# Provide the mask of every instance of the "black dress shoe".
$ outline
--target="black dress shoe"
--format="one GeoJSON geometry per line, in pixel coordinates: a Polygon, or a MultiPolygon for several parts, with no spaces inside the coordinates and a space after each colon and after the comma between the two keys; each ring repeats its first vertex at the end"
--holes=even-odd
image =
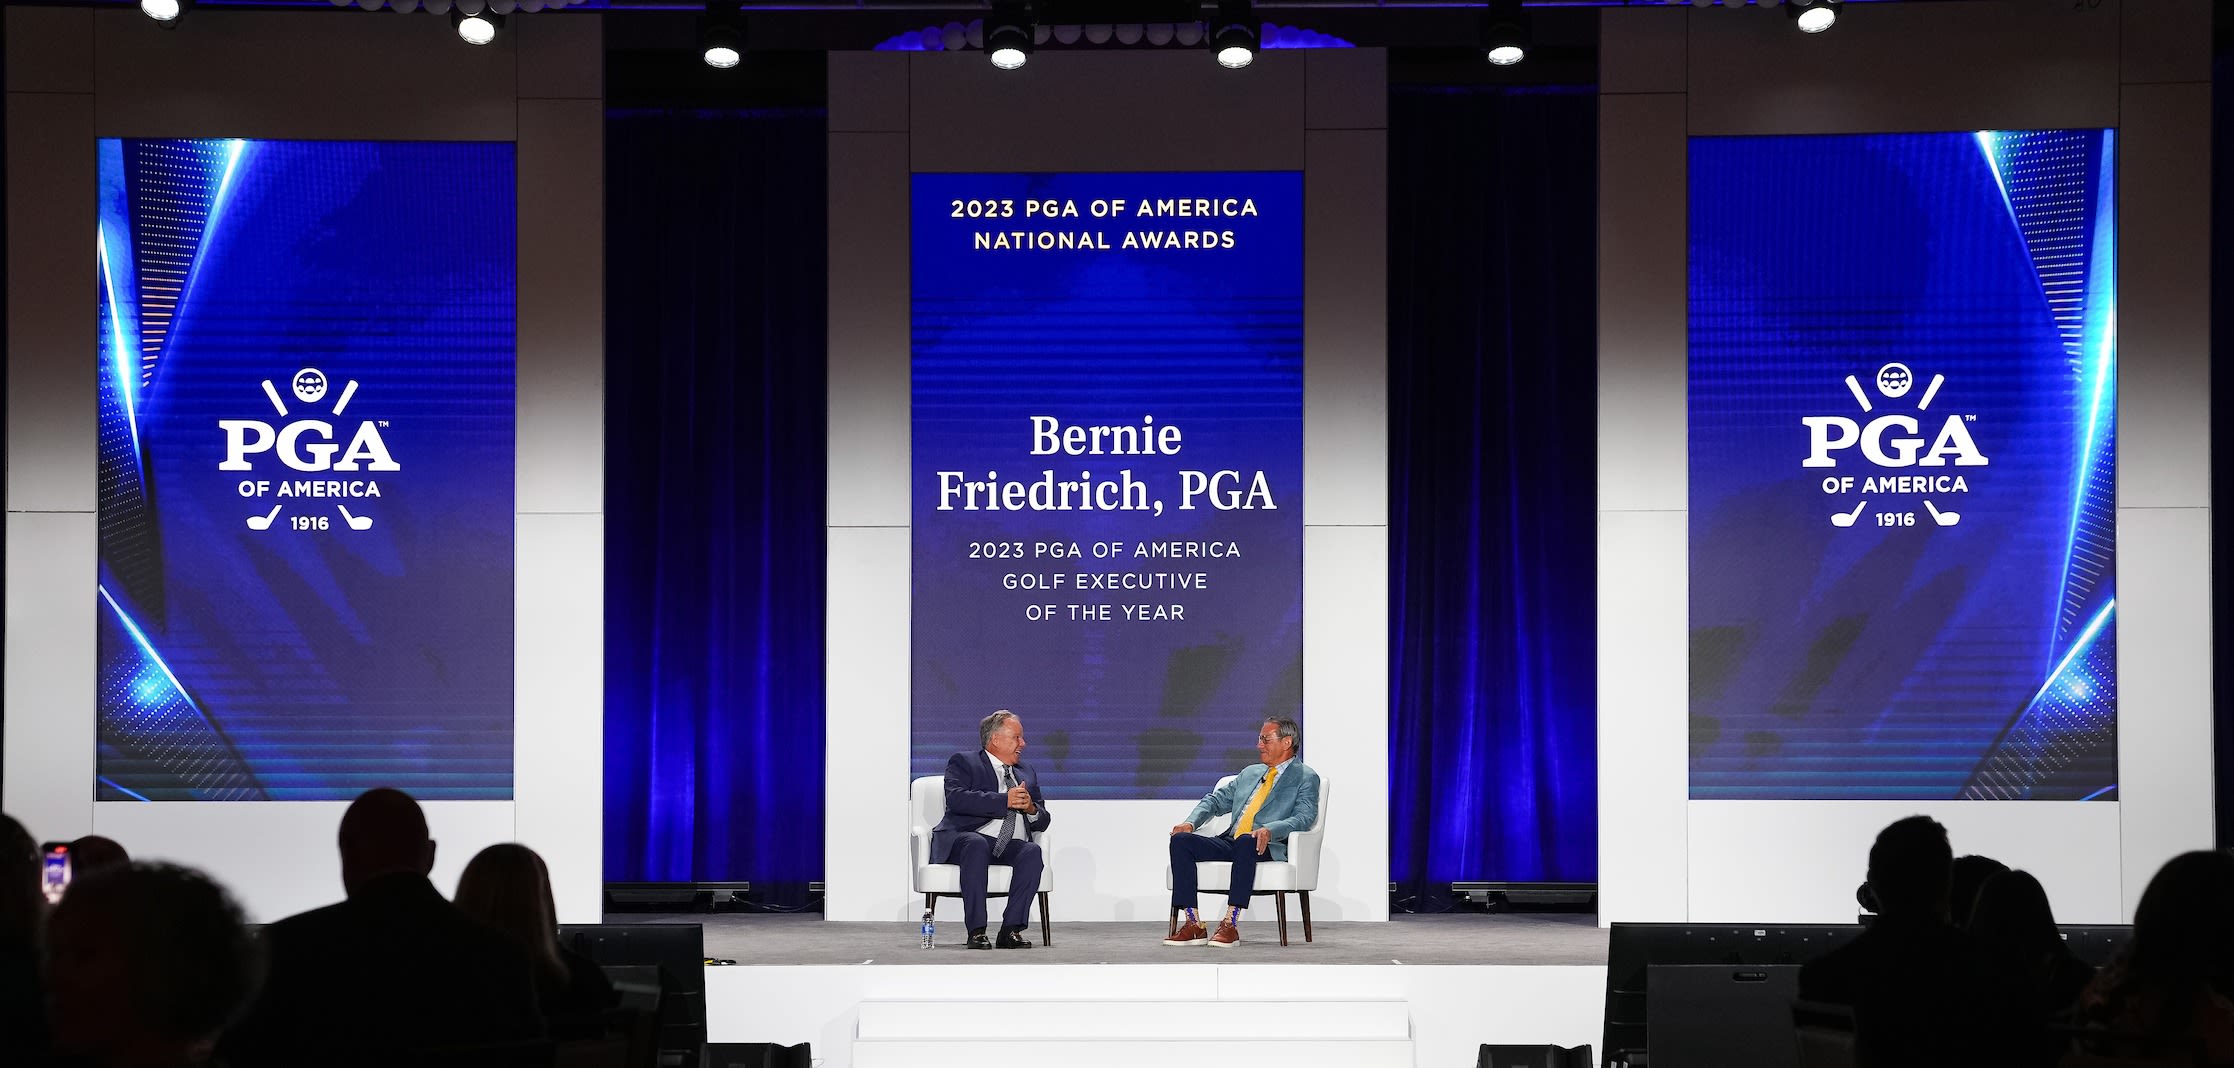
{"type": "Polygon", "coordinates": [[[974,950],[991,950],[995,948],[993,941],[981,932],[969,936],[965,947],[974,950]]]}
{"type": "Polygon", "coordinates": [[[995,946],[1000,949],[1028,949],[1033,948],[1033,943],[1029,940],[1021,937],[1018,930],[1003,929],[999,933],[995,946]]]}

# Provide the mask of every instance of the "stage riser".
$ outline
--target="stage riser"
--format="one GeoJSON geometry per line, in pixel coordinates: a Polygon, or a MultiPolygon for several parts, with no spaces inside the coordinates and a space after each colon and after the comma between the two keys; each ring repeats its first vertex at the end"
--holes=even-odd
{"type": "MultiPolygon", "coordinates": [[[[1181,1068],[1187,1066],[1226,1068],[1236,1064],[1276,1064],[1284,1068],[1414,1068],[1414,1050],[1410,1041],[1339,1041],[1249,1040],[1244,1033],[1244,1023],[1236,1021],[1224,1028],[1234,1033],[1233,1039],[1104,1041],[917,1041],[857,1042],[853,1048],[853,1068],[985,1068],[989,1065],[1046,1065],[1067,1068],[1181,1068]]],[[[1194,1025],[1207,1031],[1216,1025],[1198,1018],[1194,1025]]]]}
{"type": "Polygon", "coordinates": [[[1002,1046],[1019,1041],[1126,1041],[1161,1035],[1224,1038],[1228,1026],[1244,1033],[1328,1041],[1410,1041],[1409,1005],[1395,1001],[1345,1002],[1220,1002],[1213,1004],[1172,1001],[1030,1001],[1012,1002],[1016,1010],[989,1020],[982,1001],[863,1002],[860,1007],[856,1048],[869,1041],[944,1041],[970,1034],[969,1021],[983,1021],[983,1033],[997,1036],[1002,1046]]]}
{"type": "MultiPolygon", "coordinates": [[[[1411,1052],[1396,1064],[1425,1066],[1472,1064],[1480,1043],[1583,1045],[1599,1042],[1605,981],[1604,966],[1215,964],[1035,965],[994,963],[999,954],[921,954],[954,963],[716,967],[707,969],[709,1038],[714,1042],[812,1042],[820,1068],[871,1068],[875,1065],[965,1063],[972,1068],[1004,1063],[1045,1039],[1030,1018],[1037,1009],[1064,1004],[1176,1003],[1186,1006],[1184,1038],[1209,1041],[1247,1034],[1278,1034],[1224,1008],[1229,1005],[1394,1003],[1406,1007],[1411,1052]],[[889,1060],[914,1055],[915,1040],[859,1040],[864,1016],[873,1020],[879,1003],[965,1002],[974,1009],[971,1026],[995,1010],[1005,1034],[1025,1036],[1007,1043],[970,1043],[977,1050],[967,1062],[889,1060]],[[1001,1003],[1022,994],[1034,1004],[1001,1003]]],[[[1240,1054],[1228,1040],[1216,1060],[1178,1060],[1181,1051],[1147,1049],[1138,1043],[1074,1042],[1040,1062],[1048,1066],[1120,1064],[1141,1068],[1173,1068],[1195,1062],[1229,1068],[1240,1054]],[[1095,1045],[1145,1060],[1098,1060],[1095,1045]]],[[[1371,1039],[1324,1043],[1347,1060],[1303,1063],[1375,1064],[1371,1039]]],[[[1133,1039],[1170,1034],[1170,1024],[1161,1022],[1133,1039]]]]}

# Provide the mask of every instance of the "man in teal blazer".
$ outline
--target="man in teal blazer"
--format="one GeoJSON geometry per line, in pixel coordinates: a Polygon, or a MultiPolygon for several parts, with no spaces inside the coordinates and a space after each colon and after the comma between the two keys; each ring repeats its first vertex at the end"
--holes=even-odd
{"type": "Polygon", "coordinates": [[[1279,862],[1287,859],[1287,838],[1292,832],[1310,829],[1317,822],[1319,781],[1317,773],[1297,759],[1301,729],[1295,720],[1283,717],[1266,720],[1256,741],[1260,760],[1205,796],[1171,832],[1170,853],[1174,908],[1183,911],[1182,923],[1164,945],[1230,948],[1239,944],[1238,920],[1250,901],[1257,862],[1263,856],[1279,862]],[[1198,916],[1197,862],[1231,862],[1227,909],[1213,934],[1198,916]],[[1231,832],[1215,837],[1194,833],[1197,824],[1228,813],[1237,814],[1231,832]]]}

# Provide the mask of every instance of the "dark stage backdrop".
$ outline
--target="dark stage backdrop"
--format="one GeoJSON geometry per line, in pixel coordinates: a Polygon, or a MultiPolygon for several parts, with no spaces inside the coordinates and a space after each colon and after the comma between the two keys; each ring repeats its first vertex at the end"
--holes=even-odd
{"type": "Polygon", "coordinates": [[[1390,96],[1390,479],[1391,881],[1400,885],[1398,907],[1436,908],[1451,881],[1566,882],[1596,879],[1595,533],[1597,106],[1591,88],[1396,87],[1390,96]]]}
{"type": "Polygon", "coordinates": [[[825,119],[821,109],[701,110],[653,109],[609,112],[607,134],[607,334],[605,876],[608,881],[747,880],[794,900],[821,874],[824,757],[825,119]]]}

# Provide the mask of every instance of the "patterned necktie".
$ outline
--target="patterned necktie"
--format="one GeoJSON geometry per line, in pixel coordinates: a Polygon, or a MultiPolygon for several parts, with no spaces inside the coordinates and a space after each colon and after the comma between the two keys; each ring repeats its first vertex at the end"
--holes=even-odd
{"type": "MultiPolygon", "coordinates": [[[[1000,832],[995,843],[993,855],[998,857],[1003,855],[1011,841],[1017,837],[1021,821],[1021,813],[1011,808],[1004,817],[1000,832]]],[[[1014,787],[1016,783],[1010,765],[999,765],[1001,784],[1004,792],[1014,787]]]]}
{"type": "Polygon", "coordinates": [[[1277,769],[1268,769],[1267,773],[1235,824],[1234,837],[1238,838],[1251,833],[1254,828],[1254,819],[1267,798],[1278,773],[1277,769]]]}

